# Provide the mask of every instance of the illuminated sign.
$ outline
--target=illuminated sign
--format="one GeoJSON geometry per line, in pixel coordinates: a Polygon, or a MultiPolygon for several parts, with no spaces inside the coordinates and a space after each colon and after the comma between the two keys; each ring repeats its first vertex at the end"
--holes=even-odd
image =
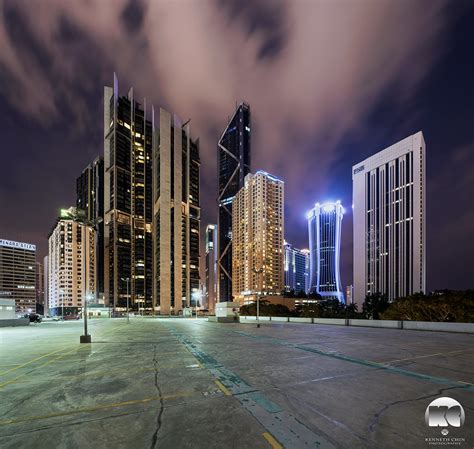
{"type": "Polygon", "coordinates": [[[365,167],[363,164],[362,166],[360,166],[354,169],[353,172],[354,175],[362,171],[364,171],[365,167]]]}
{"type": "Polygon", "coordinates": [[[0,246],[15,248],[20,249],[24,249],[34,251],[36,251],[36,245],[20,242],[12,241],[8,240],[0,239],[0,246]]]}

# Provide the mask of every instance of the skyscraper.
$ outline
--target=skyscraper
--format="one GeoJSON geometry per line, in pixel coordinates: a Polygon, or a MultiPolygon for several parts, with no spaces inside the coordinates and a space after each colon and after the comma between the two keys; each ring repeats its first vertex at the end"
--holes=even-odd
{"type": "Polygon", "coordinates": [[[126,97],[119,97],[117,79],[114,75],[114,87],[104,87],[104,198],[105,296],[114,307],[125,309],[127,296],[127,278],[129,288],[130,306],[141,311],[165,314],[178,313],[185,305],[190,305],[192,293],[199,294],[200,178],[199,141],[191,138],[189,121],[184,123],[176,116],[160,108],[157,118],[153,106],[148,116],[145,100],[144,107],[134,100],[132,88],[126,97]]]}
{"type": "Polygon", "coordinates": [[[199,141],[191,139],[189,121],[183,124],[178,117],[160,108],[159,119],[159,133],[155,132],[153,150],[153,240],[154,256],[153,292],[155,309],[162,314],[178,313],[183,307],[190,306],[192,296],[199,293],[199,249],[200,227],[200,170],[199,141]]]}
{"type": "Polygon", "coordinates": [[[337,299],[341,302],[344,302],[344,296],[341,284],[340,275],[340,249],[342,220],[344,211],[341,204],[338,200],[336,203],[328,203],[322,204],[316,203],[314,208],[308,213],[308,224],[310,251],[310,291],[318,293],[325,299],[337,299]]]}
{"type": "Polygon", "coordinates": [[[217,250],[216,246],[217,242],[217,225],[213,224],[209,224],[206,228],[205,252],[206,256],[205,275],[205,284],[206,300],[208,309],[212,314],[215,309],[216,298],[217,294],[217,250]]]}
{"type": "MultiPolygon", "coordinates": [[[[76,207],[85,211],[85,218],[88,220],[96,220],[104,217],[104,161],[103,157],[97,157],[93,162],[86,167],[76,181],[76,207]]],[[[96,268],[96,290],[95,295],[97,299],[103,298],[104,292],[104,223],[103,220],[97,225],[96,268]]]]}
{"type": "Polygon", "coordinates": [[[244,186],[236,195],[233,206],[232,228],[233,232],[233,289],[232,293],[235,299],[242,300],[245,295],[257,292],[264,294],[280,294],[284,288],[283,260],[284,210],[284,184],[282,180],[263,171],[258,171],[255,175],[250,174],[246,176],[244,186]]]}
{"type": "Polygon", "coordinates": [[[36,298],[35,281],[36,246],[33,244],[0,239],[0,298],[5,299],[15,300],[16,311],[20,313],[25,313],[29,311],[35,312],[35,302],[36,298]]]}
{"type": "Polygon", "coordinates": [[[302,292],[307,293],[309,284],[309,249],[298,249],[289,243],[285,242],[284,247],[284,263],[285,285],[285,291],[293,291],[296,293],[302,292]]]}
{"type": "Polygon", "coordinates": [[[425,276],[426,240],[425,223],[426,212],[425,199],[426,190],[425,179],[425,153],[426,149],[423,135],[421,131],[389,147],[353,166],[352,176],[353,184],[353,202],[354,280],[354,301],[361,304],[367,294],[374,293],[386,294],[390,300],[426,290],[425,276]]]}
{"type": "Polygon", "coordinates": [[[233,203],[235,196],[244,185],[244,179],[250,171],[250,106],[242,102],[237,108],[227,125],[218,142],[218,176],[219,180],[218,197],[218,266],[217,271],[218,283],[217,301],[222,302],[232,301],[232,227],[233,203]]]}
{"type": "Polygon", "coordinates": [[[127,97],[119,96],[117,79],[114,74],[114,87],[104,87],[104,269],[104,285],[105,301],[115,308],[125,308],[127,301],[127,279],[129,279],[130,308],[152,311],[152,300],[153,280],[152,191],[152,158],[153,130],[152,123],[146,112],[146,107],[142,107],[135,99],[131,88],[127,97]]]}
{"type": "Polygon", "coordinates": [[[86,295],[92,295],[96,292],[95,265],[95,232],[92,227],[81,224],[69,218],[59,218],[48,237],[48,302],[49,312],[54,315],[71,314],[76,314],[83,306],[86,295]]]}

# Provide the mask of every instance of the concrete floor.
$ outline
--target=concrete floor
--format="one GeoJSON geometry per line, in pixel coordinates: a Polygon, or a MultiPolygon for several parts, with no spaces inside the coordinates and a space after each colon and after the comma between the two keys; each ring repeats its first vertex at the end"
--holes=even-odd
{"type": "Polygon", "coordinates": [[[462,428],[450,428],[448,438],[464,438],[457,447],[473,449],[474,445],[474,339],[471,335],[397,330],[298,324],[265,324],[259,329],[249,324],[216,324],[204,320],[133,318],[128,326],[125,319],[90,320],[91,345],[78,344],[83,322],[52,322],[21,328],[0,328],[0,448],[60,448],[292,448],[429,448],[426,438],[442,438],[440,429],[426,427],[424,420],[425,409],[434,398],[448,396],[460,401],[467,415],[462,428]]]}

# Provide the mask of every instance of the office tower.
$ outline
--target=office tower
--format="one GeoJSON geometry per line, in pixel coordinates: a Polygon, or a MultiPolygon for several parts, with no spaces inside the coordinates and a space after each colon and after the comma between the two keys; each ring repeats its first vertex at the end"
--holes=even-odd
{"type": "Polygon", "coordinates": [[[308,226],[310,250],[310,291],[318,293],[325,299],[337,299],[341,302],[344,302],[344,297],[340,279],[340,253],[341,231],[342,221],[344,210],[340,202],[328,203],[322,204],[316,203],[314,208],[308,214],[308,226]]]}
{"type": "Polygon", "coordinates": [[[234,197],[244,185],[244,179],[250,171],[250,106],[242,102],[237,108],[220,138],[218,144],[218,241],[217,249],[218,253],[218,286],[217,301],[224,302],[232,300],[232,259],[232,222],[234,197]]]}
{"type": "Polygon", "coordinates": [[[114,87],[104,87],[104,285],[105,303],[111,305],[114,310],[125,310],[127,302],[127,279],[129,279],[129,302],[132,309],[144,311],[152,311],[153,248],[152,233],[152,156],[153,130],[151,118],[147,116],[146,107],[142,107],[135,99],[131,88],[127,97],[119,96],[117,79],[114,74],[114,87]]]}
{"type": "Polygon", "coordinates": [[[233,297],[238,300],[243,300],[246,295],[258,292],[262,294],[280,294],[284,288],[283,260],[284,208],[284,185],[283,181],[263,171],[258,171],[255,175],[250,174],[246,176],[243,188],[237,193],[233,205],[233,218],[232,222],[233,236],[233,297]],[[262,273],[254,272],[263,269],[262,273]]]}
{"type": "Polygon", "coordinates": [[[425,153],[426,149],[423,135],[421,131],[389,147],[353,166],[352,176],[353,184],[353,239],[354,243],[353,258],[354,301],[361,304],[367,294],[376,293],[384,294],[391,300],[418,292],[426,292],[425,276],[426,240],[425,223],[426,212],[425,199],[426,188],[425,181],[425,153]]]}
{"type": "Polygon", "coordinates": [[[7,299],[14,300],[17,313],[35,312],[36,308],[36,291],[35,287],[36,283],[36,246],[32,244],[2,239],[0,239],[0,299],[7,299]]]}
{"type": "Polygon", "coordinates": [[[153,148],[153,238],[154,256],[153,295],[155,300],[154,309],[162,314],[178,313],[183,307],[191,305],[191,300],[199,295],[199,248],[200,226],[200,172],[199,141],[191,139],[189,121],[183,124],[178,117],[160,108],[159,117],[159,136],[156,132],[153,148]]]}
{"type": "Polygon", "coordinates": [[[43,279],[44,295],[44,315],[49,315],[49,303],[48,299],[49,289],[49,279],[48,256],[44,256],[43,261],[43,266],[44,270],[43,275],[44,275],[43,279]]]}
{"type": "Polygon", "coordinates": [[[284,263],[285,285],[285,291],[291,291],[298,293],[302,292],[307,293],[309,284],[309,249],[299,249],[286,242],[284,244],[284,263]]]}
{"type": "Polygon", "coordinates": [[[44,305],[44,268],[43,264],[42,264],[38,262],[35,263],[36,267],[35,281],[36,295],[36,299],[35,299],[37,304],[44,305]]]}
{"type": "Polygon", "coordinates": [[[104,223],[103,219],[104,215],[104,161],[103,157],[97,157],[94,161],[85,168],[77,179],[76,184],[76,207],[85,211],[85,218],[89,220],[95,220],[102,219],[97,228],[97,243],[96,247],[97,251],[96,258],[96,290],[95,295],[97,299],[103,298],[104,294],[104,223]]]}
{"type": "Polygon", "coordinates": [[[95,268],[95,232],[91,227],[76,222],[69,218],[59,218],[48,237],[48,304],[49,312],[53,315],[63,315],[76,314],[83,305],[83,301],[86,295],[94,296],[96,291],[95,268]]]}
{"type": "Polygon", "coordinates": [[[217,238],[218,234],[217,229],[217,225],[213,224],[209,224],[206,228],[205,241],[205,254],[206,258],[205,265],[205,290],[206,304],[209,312],[213,313],[215,309],[216,298],[217,294],[217,238]]]}
{"type": "Polygon", "coordinates": [[[96,237],[95,232],[91,227],[76,223],[69,217],[77,212],[75,207],[61,210],[61,215],[52,229],[48,238],[47,270],[48,276],[48,308],[50,313],[54,315],[69,314],[75,314],[83,304],[83,299],[87,294],[90,299],[95,296],[96,282],[96,237]]]}

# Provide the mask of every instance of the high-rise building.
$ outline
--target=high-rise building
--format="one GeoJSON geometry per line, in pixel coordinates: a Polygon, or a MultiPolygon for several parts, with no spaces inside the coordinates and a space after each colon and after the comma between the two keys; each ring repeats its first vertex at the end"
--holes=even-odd
{"type": "Polygon", "coordinates": [[[426,292],[426,272],[425,268],[426,250],[425,241],[426,237],[425,224],[426,213],[425,198],[426,193],[425,174],[425,153],[426,149],[423,135],[421,131],[389,147],[353,166],[352,176],[353,184],[353,263],[354,301],[361,304],[367,294],[376,293],[384,294],[391,300],[418,292],[426,292]]]}
{"type": "Polygon", "coordinates": [[[44,306],[44,266],[40,262],[36,262],[36,273],[35,277],[36,295],[36,303],[44,306]]]}
{"type": "Polygon", "coordinates": [[[44,256],[43,261],[44,275],[43,279],[44,295],[44,315],[49,315],[49,303],[48,299],[49,291],[49,269],[48,256],[44,256]]]}
{"type": "Polygon", "coordinates": [[[235,299],[242,300],[246,295],[258,292],[262,294],[280,294],[284,288],[283,252],[284,218],[284,184],[282,180],[263,171],[258,171],[255,175],[250,174],[246,176],[243,188],[237,193],[233,205],[232,235],[233,243],[232,267],[233,277],[233,295],[235,299]]]}
{"type": "Polygon", "coordinates": [[[285,290],[289,292],[290,291],[297,293],[302,292],[307,293],[309,286],[309,265],[310,261],[308,249],[298,249],[289,243],[285,242],[284,247],[284,263],[285,285],[285,290]]]}
{"type": "Polygon", "coordinates": [[[206,228],[205,253],[206,258],[205,267],[205,293],[206,305],[210,313],[213,313],[215,309],[216,298],[217,294],[217,247],[216,249],[217,242],[217,225],[213,224],[209,224],[206,228]]]}
{"type": "Polygon", "coordinates": [[[244,179],[250,171],[250,106],[242,102],[237,108],[227,125],[218,142],[218,240],[217,244],[218,258],[218,284],[217,301],[222,302],[232,301],[232,282],[233,277],[232,270],[232,235],[233,202],[236,195],[244,185],[244,179]]]}
{"type": "Polygon", "coordinates": [[[96,267],[97,271],[96,276],[96,290],[95,295],[97,299],[102,299],[104,295],[104,223],[103,219],[104,215],[104,160],[101,156],[96,158],[93,162],[86,167],[76,181],[76,207],[85,211],[85,218],[88,220],[95,220],[102,219],[97,226],[97,244],[96,267]]]}
{"type": "Polygon", "coordinates": [[[325,299],[337,299],[341,302],[344,302],[344,296],[341,284],[340,275],[340,257],[341,229],[344,210],[340,202],[328,203],[322,204],[316,203],[314,208],[308,214],[308,226],[310,250],[310,291],[318,293],[325,299]]]}
{"type": "Polygon", "coordinates": [[[178,313],[183,307],[191,305],[191,299],[199,294],[199,251],[200,229],[200,170],[199,141],[191,139],[189,121],[183,124],[178,117],[160,108],[159,117],[159,133],[155,133],[155,142],[153,146],[153,236],[154,258],[153,293],[155,300],[154,309],[162,314],[178,313]]]}
{"type": "Polygon", "coordinates": [[[7,299],[14,300],[17,313],[35,312],[36,294],[36,246],[32,244],[2,239],[0,239],[0,299],[7,299]]]}
{"type": "Polygon", "coordinates": [[[49,235],[48,244],[48,303],[49,313],[56,315],[76,314],[82,306],[87,295],[94,296],[96,291],[95,266],[95,232],[92,227],[81,224],[69,218],[59,218],[49,235]]]}
{"type": "Polygon", "coordinates": [[[152,160],[153,128],[151,118],[147,116],[146,107],[142,107],[135,99],[131,88],[127,97],[119,96],[117,79],[114,74],[114,87],[104,87],[104,287],[105,301],[115,309],[125,310],[127,302],[127,279],[129,279],[129,305],[134,310],[151,311],[153,307],[152,299],[153,285],[153,245],[152,226],[153,216],[152,193],[152,160]]]}

